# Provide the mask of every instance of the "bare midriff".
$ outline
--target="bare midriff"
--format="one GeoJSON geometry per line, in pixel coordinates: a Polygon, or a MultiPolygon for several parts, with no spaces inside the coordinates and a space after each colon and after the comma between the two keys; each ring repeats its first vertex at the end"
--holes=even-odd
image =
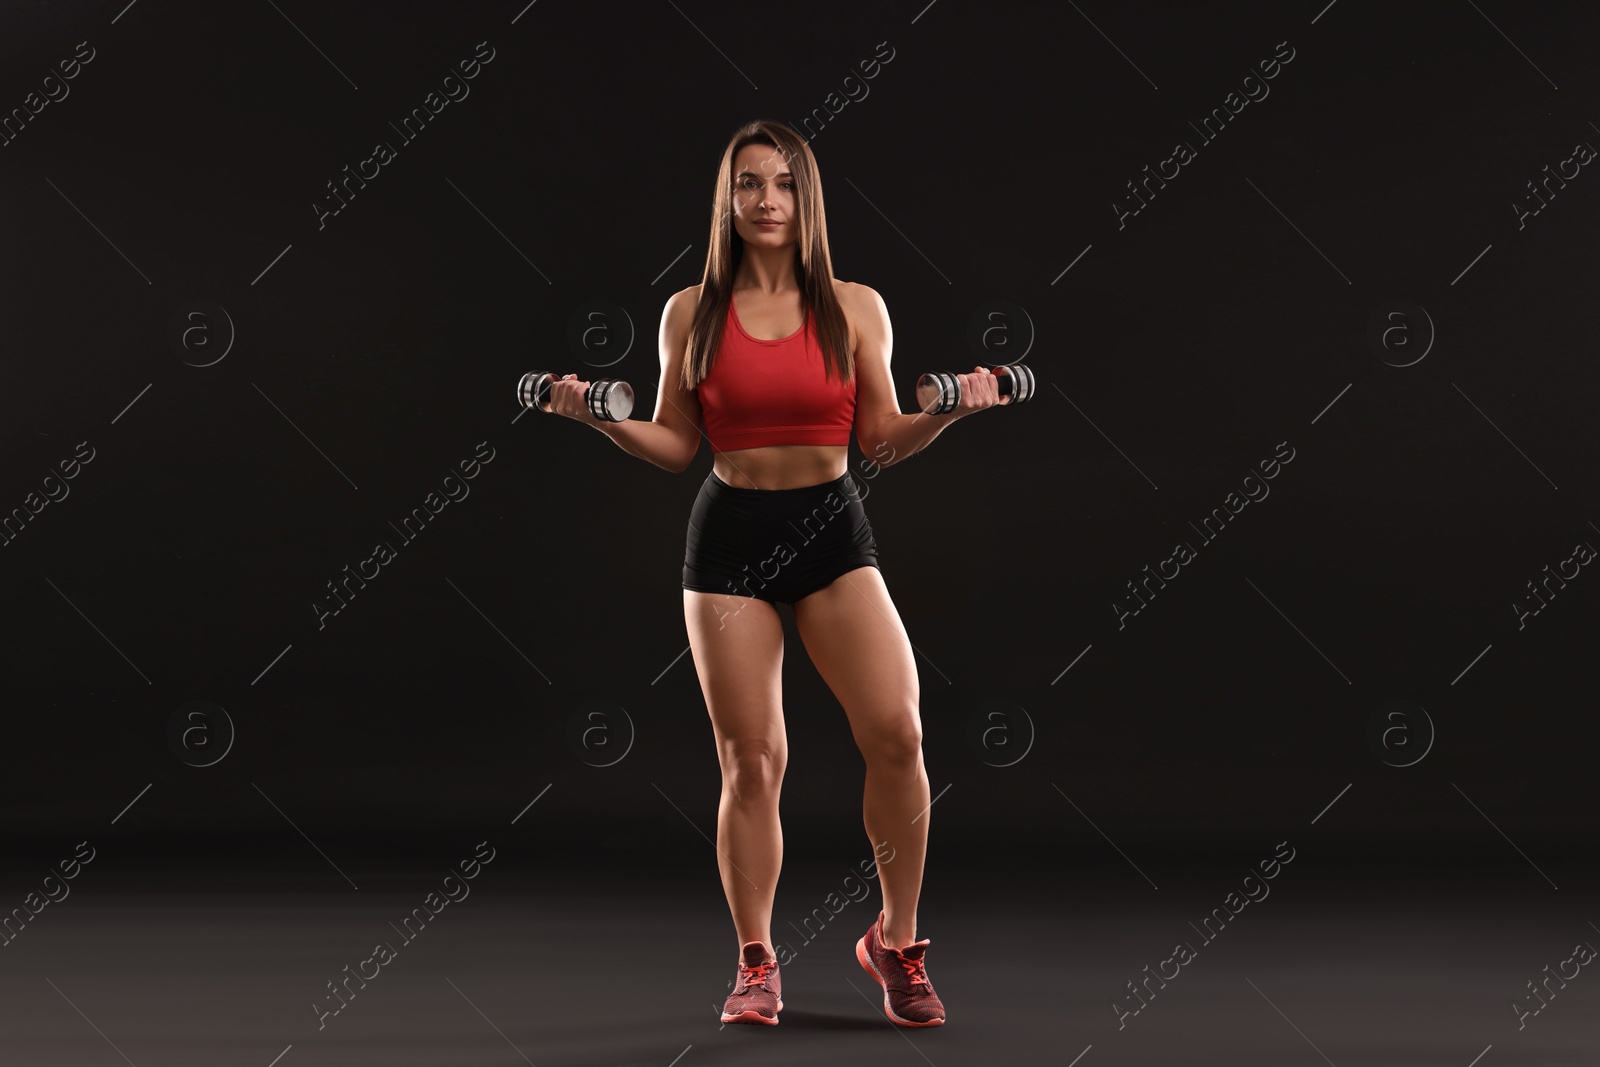
{"type": "Polygon", "coordinates": [[[796,488],[833,481],[845,475],[848,462],[848,445],[771,445],[714,453],[713,471],[721,481],[737,488],[770,490],[796,488]]]}

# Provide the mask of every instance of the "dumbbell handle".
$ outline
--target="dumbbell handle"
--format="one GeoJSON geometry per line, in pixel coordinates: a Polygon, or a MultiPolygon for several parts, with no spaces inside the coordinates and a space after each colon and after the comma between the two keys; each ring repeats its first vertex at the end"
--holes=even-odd
{"type": "MultiPolygon", "coordinates": [[[[634,392],[627,382],[615,379],[599,379],[589,384],[584,393],[584,403],[595,418],[603,421],[620,422],[628,419],[634,406],[634,392]]],[[[543,411],[543,405],[549,403],[551,385],[557,378],[552,372],[534,371],[524,375],[518,384],[518,399],[524,406],[543,411]]]]}
{"type": "MultiPolygon", "coordinates": [[[[960,384],[956,375],[946,372],[931,372],[921,375],[917,385],[917,397],[920,408],[931,414],[948,414],[959,405],[961,394],[960,384]]],[[[1022,364],[995,366],[998,394],[1002,397],[1010,397],[1013,405],[1031,399],[1036,382],[1030,368],[1022,364]]]]}

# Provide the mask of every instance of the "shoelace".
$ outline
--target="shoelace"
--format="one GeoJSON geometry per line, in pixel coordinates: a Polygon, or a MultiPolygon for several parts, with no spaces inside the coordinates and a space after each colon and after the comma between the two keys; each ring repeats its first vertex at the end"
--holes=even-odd
{"type": "Polygon", "coordinates": [[[905,969],[911,983],[920,983],[931,990],[931,985],[928,980],[925,971],[925,964],[922,958],[909,958],[897,954],[899,961],[905,969]]]}
{"type": "Polygon", "coordinates": [[[765,986],[769,974],[777,965],[777,960],[767,960],[754,965],[740,964],[747,987],[753,987],[758,985],[765,986]]]}

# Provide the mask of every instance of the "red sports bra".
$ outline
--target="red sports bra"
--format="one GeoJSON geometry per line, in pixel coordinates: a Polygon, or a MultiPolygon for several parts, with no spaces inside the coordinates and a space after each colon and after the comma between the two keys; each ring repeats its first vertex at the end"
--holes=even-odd
{"type": "Polygon", "coordinates": [[[754,338],[744,330],[731,301],[720,349],[709,373],[697,386],[705,433],[714,453],[768,445],[803,444],[848,445],[854,421],[856,402],[856,378],[843,382],[825,377],[823,355],[816,339],[812,315],[808,315],[802,328],[784,339],[770,340],[754,338]]]}

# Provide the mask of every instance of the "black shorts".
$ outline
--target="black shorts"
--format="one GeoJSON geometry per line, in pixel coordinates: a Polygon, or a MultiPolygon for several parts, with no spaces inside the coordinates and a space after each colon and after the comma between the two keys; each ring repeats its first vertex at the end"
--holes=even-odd
{"type": "Polygon", "coordinates": [[[740,595],[788,605],[829,584],[845,572],[864,566],[879,566],[877,546],[863,504],[860,486],[849,471],[834,481],[808,486],[774,490],[735,488],[709,472],[695,500],[688,523],[682,585],[687,590],[740,595]]]}

